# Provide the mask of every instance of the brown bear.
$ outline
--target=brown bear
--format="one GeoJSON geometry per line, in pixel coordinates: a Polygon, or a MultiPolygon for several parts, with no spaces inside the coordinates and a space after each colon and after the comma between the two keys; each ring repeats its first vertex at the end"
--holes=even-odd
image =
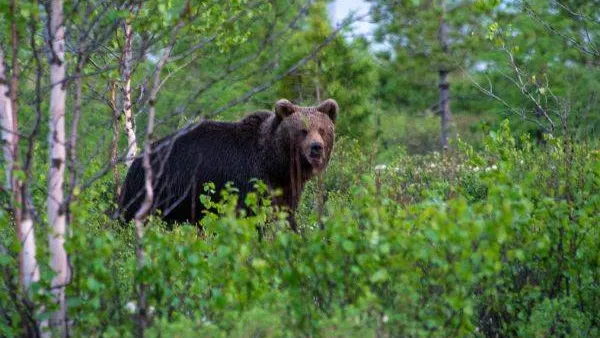
{"type": "MultiPolygon", "coordinates": [[[[199,201],[205,183],[213,181],[217,192],[230,182],[239,190],[239,208],[244,208],[243,202],[247,193],[253,189],[253,178],[262,180],[271,190],[280,189],[282,194],[273,200],[274,205],[287,208],[291,214],[289,219],[292,229],[297,230],[293,214],[298,205],[304,185],[312,176],[324,170],[328,164],[334,143],[335,133],[334,125],[339,109],[336,101],[329,99],[314,107],[300,107],[283,98],[275,103],[275,112],[261,111],[250,114],[236,122],[206,121],[187,131],[183,131],[159,140],[152,145],[151,161],[152,165],[154,199],[153,210],[160,210],[162,218],[169,222],[195,222],[202,218],[203,207],[199,201]]],[[[144,180],[145,176],[141,158],[137,158],[132,164],[127,174],[119,201],[119,211],[126,221],[133,219],[145,196],[144,180]]]]}

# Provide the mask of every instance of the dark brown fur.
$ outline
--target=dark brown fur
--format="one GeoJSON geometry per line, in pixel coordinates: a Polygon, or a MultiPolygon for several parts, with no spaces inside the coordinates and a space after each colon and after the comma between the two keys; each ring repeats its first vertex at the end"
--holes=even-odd
{"type": "MultiPolygon", "coordinates": [[[[290,225],[296,229],[293,213],[297,208],[304,185],[308,179],[326,168],[334,144],[335,132],[334,122],[339,109],[334,100],[327,100],[316,107],[299,107],[286,100],[279,100],[275,106],[275,113],[263,111],[250,114],[236,122],[225,122],[207,121],[186,132],[167,137],[154,143],[151,161],[155,179],[153,185],[155,199],[153,209],[161,210],[162,217],[169,222],[195,222],[201,218],[203,209],[198,199],[206,182],[213,182],[218,192],[229,181],[239,190],[240,201],[244,201],[245,195],[253,189],[251,179],[256,178],[266,183],[271,190],[281,189],[282,195],[273,200],[275,205],[288,208],[291,212],[290,225]]],[[[144,171],[139,157],[129,169],[119,201],[121,214],[126,221],[133,219],[144,198],[144,171]]]]}

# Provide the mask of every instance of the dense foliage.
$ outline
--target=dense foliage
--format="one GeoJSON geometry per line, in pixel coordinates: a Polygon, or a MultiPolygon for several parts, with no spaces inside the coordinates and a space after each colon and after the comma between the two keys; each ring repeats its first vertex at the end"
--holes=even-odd
{"type": "MultiPolygon", "coordinates": [[[[149,254],[143,271],[136,272],[133,251],[133,229],[110,221],[102,212],[108,193],[91,194],[77,209],[68,248],[75,273],[69,288],[69,314],[74,335],[129,336],[135,305],[134,283],[145,282],[148,288],[153,324],[149,335],[208,336],[294,336],[299,335],[348,336],[430,336],[499,335],[546,336],[550,335],[587,336],[599,335],[600,291],[597,284],[599,255],[600,153],[586,145],[574,145],[552,138],[542,150],[534,146],[526,135],[515,139],[506,126],[485,138],[485,149],[477,152],[464,143],[452,155],[398,156],[391,165],[373,170],[373,164],[352,141],[342,139],[321,188],[313,184],[303,198],[301,235],[289,231],[281,213],[273,209],[260,193],[247,197],[257,215],[239,218],[235,216],[236,194],[227,194],[218,208],[219,215],[208,215],[202,220],[203,232],[192,226],[180,226],[168,232],[158,219],[153,219],[143,243],[149,254]],[[318,194],[327,194],[321,229],[314,206],[318,194]],[[260,241],[255,228],[265,226],[267,235],[260,241]]],[[[3,337],[17,333],[21,320],[11,306],[3,306],[3,337]]],[[[19,250],[10,229],[3,227],[3,241],[8,249],[19,250]]],[[[18,304],[6,287],[0,292],[1,304],[18,304]]],[[[10,254],[3,256],[2,265],[5,272],[15,268],[10,254]]],[[[97,191],[111,191],[107,181],[97,191]]],[[[39,302],[46,298],[44,292],[35,294],[39,302]]],[[[205,198],[202,203],[216,203],[205,198]]]]}
{"type": "MultiPolygon", "coordinates": [[[[138,10],[128,1],[65,1],[67,40],[67,127],[74,125],[76,78],[82,81],[82,101],[75,160],[68,158],[69,225],[66,246],[73,277],[66,287],[69,335],[76,336],[136,337],[140,284],[145,287],[149,313],[148,336],[266,337],[299,336],[379,337],[448,336],[600,337],[600,159],[598,99],[600,92],[599,4],[595,1],[496,1],[423,1],[369,0],[376,38],[352,37],[351,18],[337,27],[328,19],[328,1],[146,1],[138,10]],[[149,218],[141,245],[147,255],[139,267],[134,227],[114,220],[118,186],[128,168],[110,156],[113,144],[124,154],[122,72],[123,20],[131,20],[134,33],[133,106],[139,145],[143,144],[149,110],[149,93],[156,64],[168,44],[173,43],[172,57],[161,72],[154,139],[206,118],[232,121],[256,109],[270,109],[281,96],[305,106],[332,96],[340,106],[333,157],[326,173],[307,184],[297,215],[300,233],[293,233],[286,222],[286,211],[273,208],[263,183],[246,199],[254,214],[239,216],[234,186],[220,200],[203,195],[200,202],[218,212],[207,214],[198,225],[184,224],[170,228],[156,216],[149,218]],[[439,143],[438,70],[448,68],[453,119],[451,147],[441,154],[439,143]],[[441,14],[451,29],[449,52],[442,52],[437,39],[441,14]],[[175,39],[171,35],[179,22],[185,22],[175,39]]],[[[29,172],[15,170],[18,177],[26,180],[26,206],[32,210],[41,277],[25,292],[20,284],[19,257],[22,248],[10,209],[14,196],[3,186],[0,190],[0,337],[24,336],[29,323],[42,322],[57,308],[51,296],[48,237],[52,235],[45,208],[48,191],[48,140],[49,78],[45,2],[17,1],[16,11],[7,3],[0,3],[0,43],[9,72],[18,65],[19,165],[31,154],[29,172]],[[12,54],[10,32],[13,26],[22,45],[12,54]]],[[[3,183],[8,166],[2,161],[0,173],[3,183]]]]}

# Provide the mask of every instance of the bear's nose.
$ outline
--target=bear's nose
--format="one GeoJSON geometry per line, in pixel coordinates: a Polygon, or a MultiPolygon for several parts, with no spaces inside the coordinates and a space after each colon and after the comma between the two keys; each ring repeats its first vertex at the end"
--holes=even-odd
{"type": "Polygon", "coordinates": [[[322,154],[323,146],[322,144],[317,142],[313,142],[312,144],[311,142],[310,155],[312,157],[318,157],[322,154]]]}

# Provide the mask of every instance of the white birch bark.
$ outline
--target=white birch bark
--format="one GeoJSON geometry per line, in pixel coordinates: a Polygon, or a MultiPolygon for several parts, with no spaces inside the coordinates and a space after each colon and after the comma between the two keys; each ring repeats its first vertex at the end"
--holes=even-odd
{"type": "Polygon", "coordinates": [[[4,53],[2,49],[0,49],[0,107],[2,134],[2,145],[6,171],[6,191],[12,191],[13,183],[12,174],[13,174],[15,141],[13,130],[14,123],[13,118],[12,105],[10,97],[10,91],[6,74],[4,53]]]}
{"type": "Polygon", "coordinates": [[[33,220],[29,217],[29,213],[23,213],[21,221],[19,225],[19,236],[22,246],[19,262],[20,262],[20,272],[22,285],[25,291],[28,291],[32,283],[39,281],[39,270],[36,257],[36,249],[34,229],[34,225],[33,220]]]}
{"type": "Polygon", "coordinates": [[[50,41],[52,50],[50,63],[51,83],[49,141],[50,149],[50,162],[47,206],[48,220],[51,228],[49,236],[49,246],[51,257],[51,267],[56,274],[51,283],[54,300],[58,305],[58,309],[52,314],[50,324],[52,329],[62,337],[67,336],[66,319],[65,287],[70,277],[67,255],[64,247],[66,226],[66,216],[64,204],[64,182],[66,153],[65,144],[65,101],[66,97],[65,74],[65,57],[63,10],[63,0],[52,0],[50,18],[50,41]]]}
{"type": "Polygon", "coordinates": [[[131,86],[132,44],[133,35],[132,27],[129,21],[124,21],[124,30],[125,40],[123,50],[122,80],[123,82],[123,110],[125,118],[125,127],[128,143],[126,161],[126,165],[130,167],[137,153],[137,144],[132,111],[131,86]]]}
{"type": "MultiPolygon", "coordinates": [[[[16,133],[11,102],[6,74],[4,54],[2,49],[0,49],[0,119],[1,119],[4,160],[6,164],[7,190],[13,193],[13,203],[11,204],[16,211],[23,206],[21,195],[19,190],[20,186],[14,176],[15,161],[16,159],[15,152],[17,148],[15,133],[16,133]]],[[[22,212],[20,217],[15,218],[15,222],[17,227],[17,234],[22,246],[19,256],[19,261],[20,281],[24,291],[28,291],[30,287],[31,283],[39,281],[39,271],[36,256],[36,248],[33,223],[28,212],[22,212]]]]}

